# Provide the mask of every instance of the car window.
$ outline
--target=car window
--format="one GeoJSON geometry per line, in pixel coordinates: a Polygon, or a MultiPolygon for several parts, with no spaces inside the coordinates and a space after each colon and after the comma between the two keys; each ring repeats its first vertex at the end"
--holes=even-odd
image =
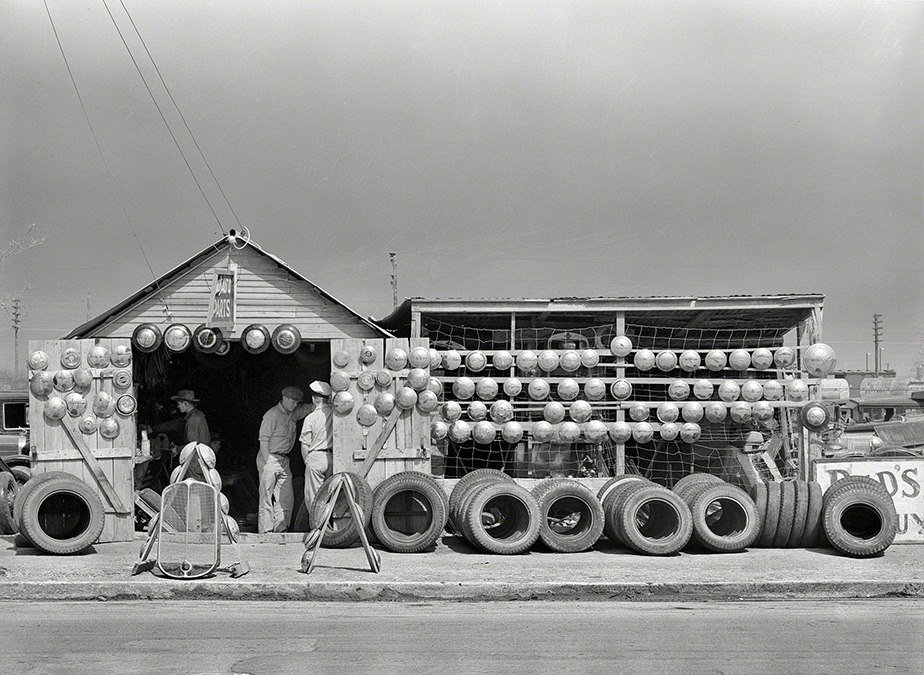
{"type": "Polygon", "coordinates": [[[7,402],[3,404],[3,428],[6,430],[16,430],[28,427],[28,404],[24,402],[7,402]]]}

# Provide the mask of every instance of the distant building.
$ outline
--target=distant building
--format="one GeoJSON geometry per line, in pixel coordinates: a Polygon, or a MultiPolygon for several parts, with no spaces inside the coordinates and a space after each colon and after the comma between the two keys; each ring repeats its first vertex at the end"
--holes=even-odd
{"type": "Polygon", "coordinates": [[[877,375],[875,371],[862,369],[856,370],[846,370],[834,371],[831,377],[846,379],[850,386],[850,398],[861,398],[862,384],[863,380],[870,378],[887,379],[894,379],[897,373],[893,370],[886,370],[882,371],[877,375]]]}

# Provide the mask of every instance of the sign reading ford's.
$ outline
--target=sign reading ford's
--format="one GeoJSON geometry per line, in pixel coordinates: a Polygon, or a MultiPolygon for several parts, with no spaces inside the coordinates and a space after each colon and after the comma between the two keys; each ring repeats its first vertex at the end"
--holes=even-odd
{"type": "Polygon", "coordinates": [[[867,476],[879,481],[891,495],[898,515],[898,531],[894,543],[924,543],[924,493],[921,486],[924,481],[924,458],[876,458],[870,459],[836,460],[816,460],[814,465],[815,479],[825,492],[836,481],[849,476],[867,476]]]}

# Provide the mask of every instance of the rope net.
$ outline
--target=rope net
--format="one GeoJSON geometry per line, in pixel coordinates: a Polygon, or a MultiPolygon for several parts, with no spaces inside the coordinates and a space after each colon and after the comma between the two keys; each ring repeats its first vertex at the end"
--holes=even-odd
{"type": "Polygon", "coordinates": [[[620,333],[614,323],[562,329],[547,327],[500,328],[461,326],[428,317],[423,323],[423,334],[438,351],[459,350],[463,362],[457,370],[436,369],[432,373],[444,382],[444,401],[456,401],[463,411],[460,419],[472,426],[483,419],[493,419],[484,413],[497,400],[509,400],[514,409],[513,419],[526,429],[523,439],[515,443],[505,442],[499,433],[493,442],[447,439],[440,442],[446,478],[458,478],[478,468],[497,468],[515,477],[608,477],[623,473],[637,473],[668,487],[685,475],[696,472],[714,473],[733,483],[747,484],[746,474],[766,479],[796,474],[796,440],[788,434],[799,425],[788,408],[774,405],[769,419],[736,422],[727,414],[731,403],[726,403],[726,419],[716,422],[686,416],[685,403],[695,401],[704,406],[721,401],[717,393],[722,380],[769,382],[799,377],[796,371],[776,367],[710,370],[703,364],[689,372],[669,362],[644,371],[632,362],[637,350],[670,351],[696,350],[703,358],[709,350],[779,349],[791,326],[775,326],[720,329],[658,326],[628,323],[620,333]],[[624,466],[620,468],[619,445],[609,434],[598,442],[589,442],[583,433],[576,442],[563,442],[559,435],[561,409],[548,411],[547,404],[558,402],[565,410],[563,421],[570,421],[569,406],[576,399],[590,403],[590,419],[604,422],[609,429],[616,421],[624,421],[634,428],[639,420],[630,417],[631,405],[641,403],[647,407],[647,421],[654,428],[651,440],[630,438],[622,443],[624,466]],[[563,350],[600,350],[596,365],[568,371],[560,367],[550,370],[493,367],[491,351],[550,350],[561,354],[563,350]],[[672,400],[683,413],[675,418],[678,426],[694,420],[702,432],[694,442],[661,438],[658,404],[672,400]],[[490,377],[498,384],[496,397],[459,398],[452,385],[464,376],[478,383],[490,377]],[[634,348],[623,363],[609,352],[611,339],[621,334],[630,338],[634,348]],[[546,419],[557,429],[551,441],[538,441],[533,435],[534,425],[546,419]],[[486,351],[487,365],[476,373],[466,366],[467,352],[486,351]],[[529,384],[538,378],[548,382],[550,393],[538,401],[528,393],[529,384]],[[631,394],[625,399],[616,398],[610,386],[620,378],[632,384],[631,394]],[[669,385],[678,380],[688,383],[690,394],[679,399],[668,394],[669,385]],[[695,381],[709,379],[714,389],[706,398],[692,392],[695,381]],[[605,385],[605,393],[597,398],[588,397],[588,381],[598,380],[605,385]],[[572,397],[558,387],[566,379],[573,379],[580,390],[572,397]],[[515,377],[523,387],[519,393],[505,394],[504,383],[515,377]]]}

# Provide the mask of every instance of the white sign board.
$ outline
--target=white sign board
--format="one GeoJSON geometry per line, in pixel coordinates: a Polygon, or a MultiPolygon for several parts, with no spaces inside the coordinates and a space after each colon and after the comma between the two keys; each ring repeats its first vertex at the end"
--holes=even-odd
{"type": "Polygon", "coordinates": [[[875,458],[870,459],[836,460],[816,460],[814,464],[815,479],[825,492],[836,481],[848,476],[867,476],[879,481],[891,495],[898,514],[898,533],[894,543],[924,543],[924,492],[921,487],[924,482],[924,458],[875,458]]]}

